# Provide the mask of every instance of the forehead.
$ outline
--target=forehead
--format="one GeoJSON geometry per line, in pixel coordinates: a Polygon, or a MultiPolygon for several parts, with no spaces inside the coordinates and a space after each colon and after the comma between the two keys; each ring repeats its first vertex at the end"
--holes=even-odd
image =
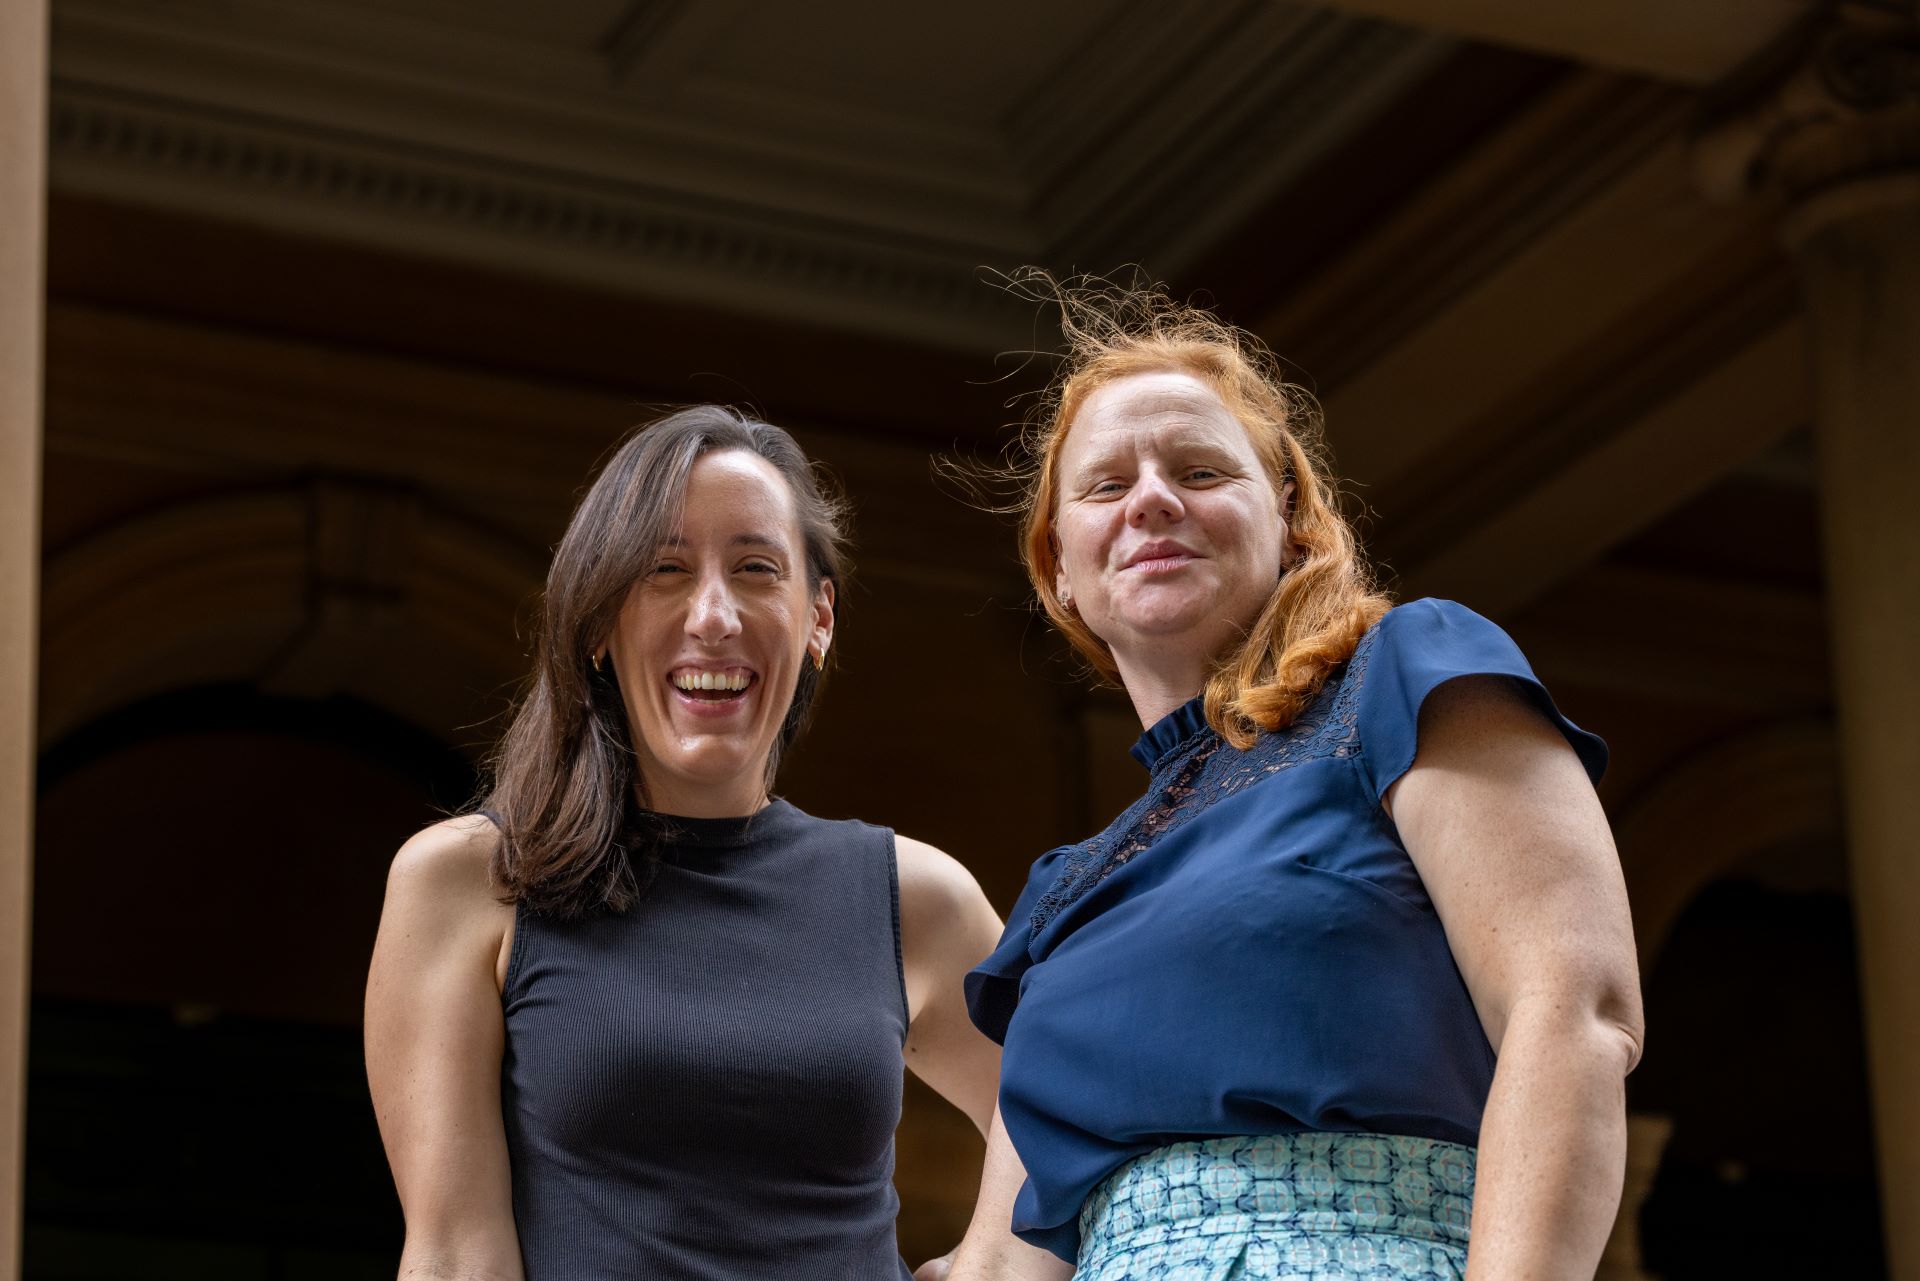
{"type": "Polygon", "coordinates": [[[1115,380],[1090,393],[1076,412],[1062,447],[1062,466],[1112,452],[1189,441],[1219,445],[1251,457],[1252,446],[1245,430],[1210,385],[1187,373],[1167,371],[1132,374],[1115,380]]]}
{"type": "Polygon", "coordinates": [[[769,461],[745,449],[726,449],[707,453],[696,458],[690,471],[677,536],[688,539],[708,535],[731,537],[742,532],[793,537],[797,518],[793,494],[784,477],[769,461]]]}

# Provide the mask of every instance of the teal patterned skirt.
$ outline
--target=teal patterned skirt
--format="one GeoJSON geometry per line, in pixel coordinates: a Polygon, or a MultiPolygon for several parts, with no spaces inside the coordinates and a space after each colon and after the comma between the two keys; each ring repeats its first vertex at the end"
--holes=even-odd
{"type": "Polygon", "coordinates": [[[1227,1137],[1177,1143],[1136,1158],[1112,1174],[1089,1196],[1080,1213],[1081,1244],[1075,1281],[1460,1281],[1465,1273],[1476,1155],[1472,1148],[1428,1138],[1315,1132],[1285,1136],[1227,1137]]]}

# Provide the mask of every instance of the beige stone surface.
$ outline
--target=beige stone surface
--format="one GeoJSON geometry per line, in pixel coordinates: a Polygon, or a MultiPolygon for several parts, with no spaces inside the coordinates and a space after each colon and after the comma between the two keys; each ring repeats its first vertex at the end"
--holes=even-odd
{"type": "Polygon", "coordinates": [[[0,1280],[18,1275],[23,1124],[34,743],[33,722],[39,503],[41,334],[45,189],[46,7],[44,0],[20,0],[0,7],[0,1280]]]}
{"type": "Polygon", "coordinates": [[[1920,523],[1913,519],[1913,499],[1920,477],[1920,264],[1920,180],[1908,178],[1868,185],[1817,225],[1802,224],[1799,249],[1813,338],[1824,519],[1848,829],[1880,1170],[1882,1215],[1888,1237],[1889,1275],[1902,1281],[1920,1276],[1920,1099],[1911,1087],[1920,1077],[1920,938],[1910,924],[1920,885],[1912,809],[1913,779],[1920,774],[1920,592],[1920,523]]]}

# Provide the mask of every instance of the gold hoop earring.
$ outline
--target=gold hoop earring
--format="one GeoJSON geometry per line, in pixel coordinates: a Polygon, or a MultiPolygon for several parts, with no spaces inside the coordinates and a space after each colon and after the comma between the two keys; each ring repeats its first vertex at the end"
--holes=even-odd
{"type": "Polygon", "coordinates": [[[590,657],[591,666],[596,674],[603,674],[604,670],[602,666],[603,655],[598,652],[594,652],[590,657]]]}
{"type": "Polygon", "coordinates": [[[817,673],[824,671],[825,661],[825,655],[824,651],[816,651],[809,648],[808,653],[812,659],[817,673]]]}

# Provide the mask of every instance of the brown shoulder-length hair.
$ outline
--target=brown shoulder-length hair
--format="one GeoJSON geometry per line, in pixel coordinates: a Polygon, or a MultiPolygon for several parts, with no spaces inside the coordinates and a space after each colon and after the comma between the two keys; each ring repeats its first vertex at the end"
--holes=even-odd
{"type": "Polygon", "coordinates": [[[1211,387],[1245,430],[1277,494],[1292,481],[1288,565],[1267,604],[1237,647],[1217,657],[1204,691],[1206,720],[1236,747],[1249,747],[1258,732],[1277,730],[1293,721],[1391,604],[1376,584],[1351,525],[1340,510],[1318,406],[1311,394],[1282,377],[1278,362],[1258,339],[1199,308],[1177,302],[1158,287],[1134,288],[1091,279],[1063,283],[1035,269],[1014,277],[1015,288],[1059,306],[1066,346],[1063,366],[1028,416],[1023,438],[1030,466],[1022,504],[1022,558],[1043,610],[1100,677],[1117,685],[1120,676],[1110,649],[1054,591],[1059,552],[1055,529],[1059,455],[1074,419],[1090,393],[1136,372],[1181,372],[1211,387]]]}
{"type": "MultiPolygon", "coordinates": [[[[810,591],[845,576],[845,507],[789,433],[729,407],[702,405],[678,411],[634,431],[613,453],[578,505],[555,553],[539,611],[533,672],[488,767],[490,782],[482,802],[502,831],[490,869],[506,901],[520,901],[541,913],[571,918],[599,910],[624,911],[634,903],[650,877],[650,832],[641,817],[645,801],[621,694],[610,663],[596,672],[591,656],[605,644],[630,589],[650,568],[660,545],[680,522],[689,477],[699,456],[722,450],[743,449],[770,462],[790,488],[804,545],[810,591]]],[[[821,682],[821,672],[803,660],[794,695],[766,764],[770,788],[782,754],[802,732],[821,682]]]]}

